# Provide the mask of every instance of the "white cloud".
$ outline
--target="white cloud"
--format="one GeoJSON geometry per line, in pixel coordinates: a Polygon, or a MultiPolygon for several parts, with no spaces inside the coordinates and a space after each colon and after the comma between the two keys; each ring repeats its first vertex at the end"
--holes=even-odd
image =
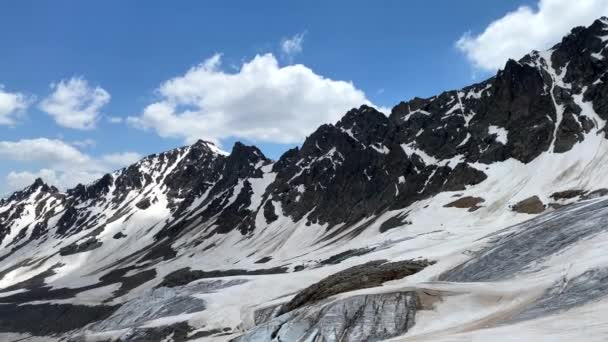
{"type": "Polygon", "coordinates": [[[40,178],[44,180],[47,184],[59,184],[59,180],[55,171],[50,169],[42,169],[36,172],[23,171],[19,172],[12,171],[6,176],[6,180],[10,189],[22,189],[32,184],[36,178],[40,178]]]}
{"type": "Polygon", "coordinates": [[[80,183],[88,183],[115,169],[128,165],[140,159],[140,154],[129,152],[103,155],[99,157],[93,157],[80,151],[73,145],[57,139],[37,138],[35,139],[24,139],[16,141],[0,141],[0,159],[7,165],[21,166],[27,170],[17,171],[13,170],[6,175],[6,183],[9,188],[0,190],[13,191],[21,188],[25,185],[29,185],[35,178],[39,177],[51,184],[65,189],[80,183]]]}
{"type": "Polygon", "coordinates": [[[457,48],[463,51],[476,68],[492,71],[503,67],[508,58],[519,59],[532,50],[539,50],[546,49],[558,42],[575,26],[587,26],[600,16],[608,14],[608,0],[539,0],[537,8],[523,6],[493,22],[479,35],[464,34],[456,43],[457,48]]]}
{"type": "Polygon", "coordinates": [[[292,60],[294,56],[302,52],[303,46],[302,48],[304,37],[306,32],[302,32],[297,34],[292,37],[282,39],[281,44],[281,51],[288,59],[292,60]]]}
{"type": "Polygon", "coordinates": [[[201,137],[216,142],[229,137],[283,143],[298,143],[321,124],[336,121],[349,109],[365,104],[370,104],[363,91],[359,90],[350,82],[332,80],[316,74],[304,65],[292,65],[281,67],[273,54],[257,55],[251,60],[243,64],[238,72],[231,73],[220,70],[221,56],[216,54],[201,64],[190,69],[185,75],[173,78],[163,83],[158,90],[161,99],[145,108],[142,114],[136,117],[129,117],[128,121],[139,128],[155,130],[160,136],[184,138],[189,143],[201,137]]]}
{"type": "Polygon", "coordinates": [[[99,86],[93,87],[89,86],[88,82],[82,78],[74,77],[68,80],[62,80],[56,84],[51,84],[52,93],[40,103],[40,109],[51,115],[58,124],[65,127],[84,130],[93,129],[99,117],[101,108],[110,101],[110,94],[105,90],[99,86]]]}
{"type": "Polygon", "coordinates": [[[60,172],[50,169],[42,169],[36,172],[24,171],[18,172],[14,171],[10,171],[6,177],[8,187],[10,191],[14,191],[22,189],[32,184],[36,178],[40,178],[49,185],[53,185],[62,188],[67,188],[66,184],[70,184],[70,187],[79,183],[86,184],[103,176],[104,173],[98,172],[93,172],[80,170],[76,170],[60,172]]]}
{"type": "Polygon", "coordinates": [[[13,125],[16,123],[16,119],[27,109],[33,100],[33,99],[21,93],[13,93],[5,91],[4,86],[0,84],[0,125],[13,125]]]}
{"type": "Polygon", "coordinates": [[[73,140],[71,144],[77,147],[82,148],[94,147],[96,145],[96,141],[92,139],[84,139],[82,140],[78,140],[74,141],[73,140]]]}
{"type": "Polygon", "coordinates": [[[124,121],[122,117],[119,117],[111,116],[107,118],[108,120],[108,122],[115,124],[119,124],[123,122],[124,121]]]}
{"type": "Polygon", "coordinates": [[[121,166],[129,165],[135,163],[143,157],[139,153],[131,152],[124,152],[122,153],[117,153],[105,155],[101,158],[104,162],[110,165],[121,166]]]}
{"type": "Polygon", "coordinates": [[[85,164],[91,161],[89,157],[78,150],[75,147],[57,139],[38,138],[36,139],[25,139],[17,141],[0,141],[0,158],[24,162],[38,161],[52,163],[85,164]]]}

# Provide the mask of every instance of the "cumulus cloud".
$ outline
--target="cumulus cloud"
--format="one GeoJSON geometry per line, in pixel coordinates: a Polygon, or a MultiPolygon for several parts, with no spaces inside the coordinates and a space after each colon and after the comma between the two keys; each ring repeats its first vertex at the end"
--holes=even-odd
{"type": "Polygon", "coordinates": [[[102,159],[106,164],[117,166],[123,166],[132,164],[140,160],[142,156],[138,153],[134,152],[125,152],[121,153],[116,153],[104,155],[102,159]]]}
{"type": "Polygon", "coordinates": [[[301,32],[289,38],[285,38],[281,40],[281,51],[288,59],[292,60],[294,56],[302,52],[303,48],[303,43],[305,32],[301,32]]]}
{"type": "Polygon", "coordinates": [[[20,172],[10,171],[6,177],[7,184],[10,189],[21,189],[32,184],[36,178],[40,178],[49,184],[59,184],[60,182],[56,172],[50,169],[42,169],[36,172],[24,171],[20,172]]]}
{"type": "Polygon", "coordinates": [[[94,147],[96,145],[96,141],[92,139],[85,139],[81,140],[76,140],[71,142],[71,144],[77,147],[82,148],[94,147]]]}
{"type": "Polygon", "coordinates": [[[35,139],[25,139],[14,141],[0,141],[0,159],[9,165],[21,166],[27,169],[18,171],[14,170],[6,174],[6,183],[9,189],[2,189],[8,191],[13,191],[31,183],[34,179],[39,177],[49,183],[64,189],[71,187],[79,183],[88,183],[115,169],[131,164],[141,158],[140,154],[129,152],[103,155],[99,157],[94,157],[82,152],[73,145],[57,139],[37,138],[35,139]]]}
{"type": "Polygon", "coordinates": [[[4,86],[0,83],[0,125],[14,125],[19,116],[27,109],[33,100],[32,98],[18,92],[14,93],[9,92],[5,90],[4,86]]]}
{"type": "Polygon", "coordinates": [[[608,1],[602,0],[539,0],[537,8],[523,6],[493,22],[481,33],[477,35],[466,33],[456,43],[457,48],[463,52],[476,68],[492,71],[502,68],[509,58],[519,59],[532,50],[538,50],[545,49],[560,41],[562,36],[566,35],[573,27],[582,25],[587,26],[602,15],[608,15],[608,1]]]}
{"type": "Polygon", "coordinates": [[[64,172],[51,169],[42,169],[36,172],[24,171],[17,172],[13,171],[9,172],[6,178],[9,191],[13,191],[22,189],[32,184],[36,178],[40,178],[48,184],[64,188],[70,187],[79,183],[86,184],[101,177],[104,174],[100,172],[93,172],[82,170],[75,170],[64,172]]]}
{"type": "Polygon", "coordinates": [[[15,141],[0,141],[0,158],[24,162],[38,161],[52,163],[86,164],[91,161],[89,157],[81,152],[73,146],[56,139],[39,138],[35,139],[26,139],[15,141]]]}
{"type": "Polygon", "coordinates": [[[336,121],[350,108],[370,103],[365,94],[350,82],[329,79],[315,73],[304,65],[290,65],[281,67],[273,54],[258,55],[243,64],[237,72],[230,73],[221,69],[221,55],[217,54],[182,75],[164,82],[158,90],[160,100],[147,106],[141,115],[128,118],[129,123],[137,127],[156,131],[160,136],[182,138],[189,142],[201,138],[217,142],[225,138],[232,137],[260,141],[284,143],[298,143],[321,124],[336,121]]]}
{"type": "Polygon", "coordinates": [[[100,115],[100,109],[110,101],[110,94],[105,90],[99,86],[91,87],[85,79],[76,77],[66,80],[62,80],[58,83],[51,84],[52,93],[40,103],[40,109],[49,114],[60,125],[69,128],[84,130],[93,129],[100,115]]]}
{"type": "Polygon", "coordinates": [[[119,124],[123,122],[124,121],[122,117],[111,116],[107,118],[109,123],[115,124],[119,124]]]}

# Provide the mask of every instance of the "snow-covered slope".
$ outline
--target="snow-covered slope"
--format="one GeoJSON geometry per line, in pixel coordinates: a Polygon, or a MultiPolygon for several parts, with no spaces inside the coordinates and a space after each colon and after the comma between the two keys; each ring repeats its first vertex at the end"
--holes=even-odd
{"type": "Polygon", "coordinates": [[[496,76],[474,86],[397,104],[388,117],[367,106],[351,110],[336,125],[322,125],[298,148],[288,151],[277,161],[268,160],[257,148],[237,143],[228,155],[206,141],[147,157],[131,166],[65,192],[39,181],[0,202],[0,340],[153,340],[319,341],[396,339],[400,341],[489,339],[526,340],[533,338],[601,340],[606,338],[607,245],[605,228],[608,187],[608,143],[606,136],[608,113],[608,22],[604,17],[587,28],[578,28],[547,52],[533,52],[519,61],[510,61],[496,76]],[[396,269],[410,260],[427,260],[429,265],[406,276],[396,269]],[[296,307],[287,303],[311,292],[314,299],[296,307]],[[332,278],[340,281],[326,289],[332,278]]]}

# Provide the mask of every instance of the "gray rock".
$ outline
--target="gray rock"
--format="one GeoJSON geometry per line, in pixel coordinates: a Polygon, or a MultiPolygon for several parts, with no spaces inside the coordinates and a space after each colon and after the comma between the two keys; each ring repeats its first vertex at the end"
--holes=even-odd
{"type": "Polygon", "coordinates": [[[385,282],[402,278],[420,271],[432,263],[427,261],[401,261],[388,263],[384,260],[376,260],[352,267],[329,276],[299,292],[291,301],[282,306],[280,313],[285,313],[335,295],[341,293],[361,289],[380,286],[385,282]]]}
{"type": "Polygon", "coordinates": [[[478,197],[467,196],[458,199],[443,206],[446,207],[451,207],[465,209],[465,208],[472,212],[482,207],[479,205],[484,202],[485,202],[485,199],[478,197]]]}
{"type": "Polygon", "coordinates": [[[512,206],[512,210],[519,213],[532,214],[537,214],[541,213],[545,210],[545,206],[541,200],[536,196],[532,196],[521,201],[512,206]]]}
{"type": "Polygon", "coordinates": [[[570,199],[577,197],[584,196],[586,193],[586,191],[577,189],[570,189],[572,190],[567,190],[553,193],[550,197],[555,200],[570,199]]]}

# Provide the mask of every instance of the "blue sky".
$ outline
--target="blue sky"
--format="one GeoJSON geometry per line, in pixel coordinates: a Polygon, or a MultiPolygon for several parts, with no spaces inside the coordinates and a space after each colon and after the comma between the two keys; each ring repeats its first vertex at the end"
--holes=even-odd
{"type": "MultiPolygon", "coordinates": [[[[336,121],[343,113],[343,108],[367,102],[385,109],[415,96],[428,97],[442,91],[461,87],[491,75],[509,54],[527,50],[530,45],[546,45],[566,28],[560,27],[545,41],[522,42],[521,50],[506,51],[499,56],[489,56],[496,48],[486,42],[493,37],[513,36],[518,32],[493,32],[490,24],[510,19],[508,14],[539,16],[566,5],[559,0],[525,1],[345,1],[267,2],[237,1],[42,1],[3,1],[0,7],[0,90],[13,101],[5,104],[3,125],[0,100],[0,194],[27,183],[33,176],[41,175],[65,187],[78,180],[85,181],[144,155],[183,145],[199,138],[215,140],[228,151],[235,140],[258,145],[269,157],[278,158],[283,151],[297,144],[320,123],[336,121]]],[[[598,13],[583,13],[570,21],[586,23],[598,13]]]]}

